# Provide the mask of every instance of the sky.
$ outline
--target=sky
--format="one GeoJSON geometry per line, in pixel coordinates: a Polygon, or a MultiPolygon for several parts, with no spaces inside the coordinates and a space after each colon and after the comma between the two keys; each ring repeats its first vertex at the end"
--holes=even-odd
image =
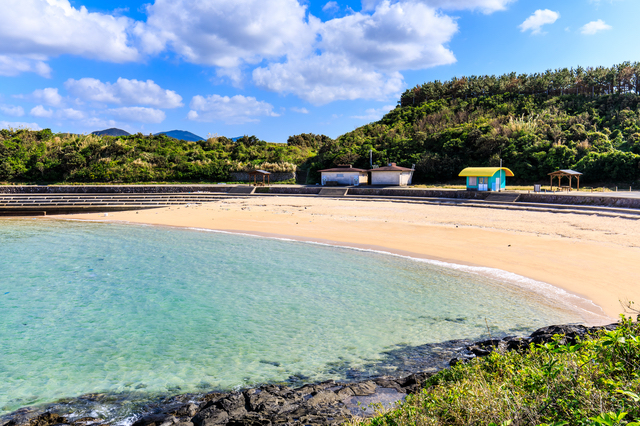
{"type": "Polygon", "coordinates": [[[146,134],[177,129],[189,131],[203,137],[253,135],[270,142],[285,142],[289,136],[301,133],[325,134],[333,138],[378,119],[395,107],[403,91],[428,81],[471,75],[541,72],[562,67],[610,66],[626,61],[640,61],[640,24],[640,0],[165,0],[0,0],[0,128],[49,128],[55,132],[87,133],[113,127],[146,134]]]}

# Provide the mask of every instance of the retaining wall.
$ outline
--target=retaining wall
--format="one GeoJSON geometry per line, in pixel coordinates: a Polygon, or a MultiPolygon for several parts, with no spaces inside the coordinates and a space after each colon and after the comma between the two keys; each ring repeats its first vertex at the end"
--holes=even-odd
{"type": "MultiPolygon", "coordinates": [[[[268,180],[272,183],[277,182],[287,181],[292,179],[296,179],[296,172],[277,172],[275,173],[271,173],[268,180]]],[[[232,181],[247,182],[254,182],[254,177],[245,172],[231,172],[230,174],[232,181]]],[[[257,181],[262,182],[262,177],[258,176],[257,181]]],[[[265,183],[267,179],[265,176],[265,183]]]]}
{"type": "Polygon", "coordinates": [[[185,193],[202,192],[225,193],[229,191],[233,186],[229,185],[56,185],[52,186],[26,185],[4,185],[0,187],[0,194],[91,194],[114,193],[132,194],[141,193],[153,194],[154,193],[185,193]]]}
{"type": "Polygon", "coordinates": [[[574,196],[568,195],[542,194],[530,193],[532,194],[521,194],[518,201],[521,202],[557,204],[578,205],[603,206],[610,207],[632,208],[636,209],[640,208],[640,198],[634,198],[590,195],[583,196],[579,195],[574,196]]]}

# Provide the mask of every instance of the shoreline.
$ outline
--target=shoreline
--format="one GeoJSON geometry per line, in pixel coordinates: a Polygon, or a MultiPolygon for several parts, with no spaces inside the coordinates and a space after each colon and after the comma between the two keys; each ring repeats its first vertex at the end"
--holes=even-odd
{"type": "Polygon", "coordinates": [[[640,263],[640,222],[626,219],[543,212],[488,211],[472,207],[415,205],[398,201],[374,203],[350,200],[321,199],[306,197],[257,197],[249,199],[235,199],[197,205],[115,213],[48,216],[48,219],[82,220],[167,226],[206,231],[215,231],[330,245],[377,252],[480,269],[504,271],[561,289],[570,295],[587,299],[580,307],[596,315],[602,315],[601,308],[606,317],[602,322],[615,320],[622,311],[619,301],[640,300],[640,290],[634,286],[640,263]],[[416,216],[430,219],[423,223],[416,216]]]}

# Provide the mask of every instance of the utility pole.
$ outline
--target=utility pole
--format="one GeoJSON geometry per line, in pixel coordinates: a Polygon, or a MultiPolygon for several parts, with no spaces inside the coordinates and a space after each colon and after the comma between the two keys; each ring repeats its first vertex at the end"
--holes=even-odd
{"type": "Polygon", "coordinates": [[[371,169],[373,165],[372,160],[372,149],[370,149],[370,167],[371,169]]]}

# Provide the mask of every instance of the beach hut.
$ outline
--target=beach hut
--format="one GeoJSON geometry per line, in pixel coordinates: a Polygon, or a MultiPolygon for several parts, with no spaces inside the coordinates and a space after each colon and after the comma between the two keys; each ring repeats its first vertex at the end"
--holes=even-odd
{"type": "Polygon", "coordinates": [[[551,182],[550,185],[552,192],[553,190],[553,181],[557,176],[558,182],[558,187],[561,189],[566,189],[570,191],[572,186],[572,178],[575,177],[577,181],[577,188],[579,191],[579,183],[582,173],[572,170],[567,169],[563,170],[560,170],[550,173],[549,174],[551,182]],[[569,186],[562,186],[561,181],[562,177],[569,177],[569,186]]]}
{"type": "Polygon", "coordinates": [[[394,185],[403,186],[410,185],[411,183],[414,170],[404,167],[397,166],[396,163],[390,163],[389,166],[376,168],[369,170],[371,174],[371,185],[394,185]]]}
{"type": "Polygon", "coordinates": [[[249,176],[254,178],[254,184],[258,185],[258,178],[261,177],[262,179],[262,185],[266,184],[265,183],[265,176],[267,179],[267,184],[271,183],[270,182],[270,172],[263,170],[254,170],[249,172],[248,173],[249,176]]]}
{"type": "Polygon", "coordinates": [[[355,168],[350,165],[340,165],[336,167],[328,169],[320,170],[321,176],[321,181],[322,185],[350,185],[357,186],[363,184],[367,184],[368,179],[367,170],[355,168]]]}
{"type": "Polygon", "coordinates": [[[513,177],[514,175],[512,171],[507,168],[501,167],[469,167],[460,172],[459,177],[467,177],[467,190],[484,191],[498,191],[506,188],[506,177],[513,177]]]}

